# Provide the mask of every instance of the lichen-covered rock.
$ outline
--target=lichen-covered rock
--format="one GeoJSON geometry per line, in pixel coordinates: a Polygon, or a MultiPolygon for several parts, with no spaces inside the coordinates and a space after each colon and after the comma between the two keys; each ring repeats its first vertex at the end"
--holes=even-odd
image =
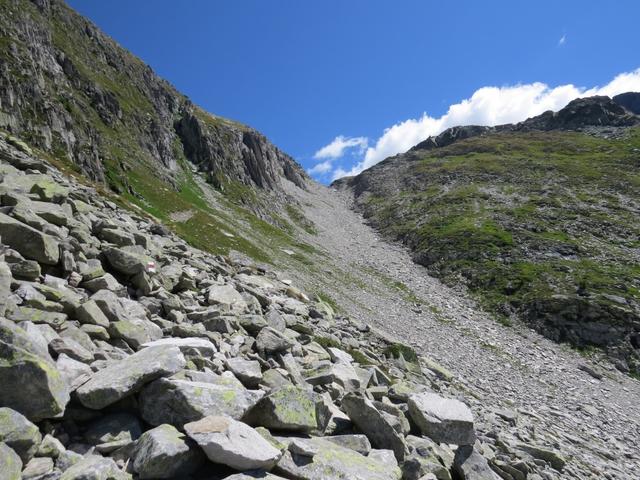
{"type": "Polygon", "coordinates": [[[186,364],[184,357],[177,347],[167,346],[159,346],[145,349],[118,362],[114,362],[106,368],[95,373],[88,382],[84,384],[76,390],[80,402],[88,408],[101,409],[121,399],[138,391],[146,384],[160,377],[170,375],[182,369],[186,364]]]}
{"type": "Polygon", "coordinates": [[[35,454],[42,439],[40,432],[37,426],[32,423],[21,414],[9,408],[3,407],[0,410],[0,441],[6,444],[19,455],[23,463],[27,463],[35,454]]]}
{"type": "Polygon", "coordinates": [[[401,472],[397,465],[393,463],[384,463],[372,458],[367,457],[353,450],[338,445],[320,438],[312,438],[310,439],[296,439],[296,443],[305,449],[296,448],[294,452],[290,450],[285,453],[275,469],[276,473],[281,473],[288,478],[311,480],[400,480],[401,472]]]}
{"type": "Polygon", "coordinates": [[[424,435],[428,436],[436,442],[460,445],[472,445],[476,439],[472,413],[466,405],[458,400],[445,398],[431,392],[426,392],[413,395],[408,399],[409,412],[413,420],[419,427],[424,435]]]}
{"type": "Polygon", "coordinates": [[[21,413],[32,421],[36,421],[57,416],[64,411],[66,405],[70,399],[68,387],[47,353],[21,328],[14,323],[0,317],[0,386],[0,404],[13,409],[21,413]]]}
{"type": "Polygon", "coordinates": [[[0,442],[0,480],[21,480],[22,461],[18,455],[9,447],[4,443],[0,442]]]}
{"type": "Polygon", "coordinates": [[[207,456],[212,462],[226,465],[240,471],[258,469],[271,469],[281,456],[281,451],[275,448],[257,432],[246,424],[225,416],[208,416],[198,421],[185,424],[184,429],[188,436],[198,443],[207,456]]]}
{"type": "Polygon", "coordinates": [[[345,411],[351,420],[362,432],[366,434],[373,446],[377,448],[394,450],[393,451],[399,463],[403,461],[406,454],[407,447],[403,437],[394,427],[389,421],[373,404],[370,400],[351,394],[347,394],[342,400],[342,406],[345,411]]]}
{"type": "Polygon", "coordinates": [[[161,479],[178,478],[188,475],[198,467],[203,459],[198,446],[174,427],[168,424],[164,424],[145,432],[138,440],[132,454],[133,464],[133,469],[138,475],[140,479],[161,479]]]}
{"type": "Polygon", "coordinates": [[[56,265],[59,260],[59,243],[54,238],[35,229],[3,213],[0,213],[0,237],[3,243],[9,246],[17,251],[26,258],[33,260],[46,265],[56,265]]]}
{"type": "Polygon", "coordinates": [[[143,390],[140,396],[140,408],[143,419],[152,425],[170,424],[180,428],[186,423],[195,421],[209,415],[225,415],[239,420],[263,395],[263,391],[253,391],[245,389],[242,385],[231,382],[210,383],[205,381],[192,381],[174,378],[163,378],[152,383],[143,390]]]}
{"type": "Polygon", "coordinates": [[[316,409],[317,398],[313,392],[296,386],[285,386],[261,399],[244,417],[244,421],[254,426],[261,426],[271,429],[287,431],[308,432],[318,428],[316,409]]]}

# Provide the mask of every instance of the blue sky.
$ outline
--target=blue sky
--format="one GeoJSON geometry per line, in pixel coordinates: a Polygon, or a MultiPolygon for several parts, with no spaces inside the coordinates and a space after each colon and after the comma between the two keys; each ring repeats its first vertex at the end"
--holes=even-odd
{"type": "Polygon", "coordinates": [[[621,89],[640,89],[640,37],[637,33],[640,4],[637,0],[620,0],[605,7],[604,2],[566,1],[516,2],[512,1],[340,0],[234,0],[223,1],[125,0],[69,0],[70,5],[95,22],[104,31],[142,59],[196,103],[216,114],[235,119],[258,129],[322,181],[358,171],[412,145],[454,123],[502,123],[520,120],[549,108],[558,108],[575,96],[594,93],[616,93],[621,89]],[[611,84],[617,74],[629,73],[611,84]]]}

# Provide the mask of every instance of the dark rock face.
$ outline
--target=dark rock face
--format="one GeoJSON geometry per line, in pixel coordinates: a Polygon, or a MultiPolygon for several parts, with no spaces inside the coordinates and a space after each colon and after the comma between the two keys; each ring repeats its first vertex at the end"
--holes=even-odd
{"type": "Polygon", "coordinates": [[[270,191],[279,191],[279,182],[285,178],[301,187],[307,179],[304,171],[288,156],[280,151],[263,136],[248,127],[213,116],[199,109],[138,59],[122,48],[62,2],[11,0],[0,5],[0,35],[8,40],[0,53],[0,127],[24,138],[30,143],[59,157],[67,157],[92,179],[111,184],[117,190],[114,179],[122,177],[132,161],[150,164],[158,175],[174,185],[181,172],[181,160],[185,158],[195,164],[200,171],[208,172],[213,182],[232,181],[270,191]]]}
{"type": "Polygon", "coordinates": [[[625,108],[630,112],[636,115],[640,115],[640,93],[636,92],[629,92],[612,97],[612,100],[625,108]]]}

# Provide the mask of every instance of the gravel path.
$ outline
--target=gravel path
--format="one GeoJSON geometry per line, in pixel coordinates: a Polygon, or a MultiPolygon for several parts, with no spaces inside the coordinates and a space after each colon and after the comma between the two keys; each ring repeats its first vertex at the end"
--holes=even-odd
{"type": "MultiPolygon", "coordinates": [[[[483,419],[502,407],[518,411],[518,425],[499,433],[524,442],[532,438],[561,452],[569,460],[563,478],[640,478],[640,382],[619,373],[605,361],[595,363],[564,346],[552,342],[521,325],[503,326],[481,310],[464,293],[447,287],[427,274],[424,268],[413,263],[404,247],[383,241],[366,223],[361,216],[349,208],[351,201],[349,194],[334,191],[319,185],[312,185],[309,192],[296,193],[307,215],[317,226],[318,235],[310,235],[304,239],[331,254],[322,275],[311,278],[303,274],[299,280],[313,287],[330,289],[330,293],[350,316],[414,346],[416,350],[450,370],[458,381],[458,391],[464,392],[466,400],[483,419]],[[603,375],[600,380],[588,372],[589,368],[603,375]]],[[[301,273],[289,272],[294,277],[301,273]]]]}

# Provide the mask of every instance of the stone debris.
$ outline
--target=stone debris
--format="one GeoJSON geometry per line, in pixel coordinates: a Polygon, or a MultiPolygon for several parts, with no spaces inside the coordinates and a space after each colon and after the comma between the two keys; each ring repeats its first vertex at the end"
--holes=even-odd
{"type": "MultiPolygon", "coordinates": [[[[243,260],[211,255],[195,249],[144,216],[121,209],[91,189],[68,178],[41,159],[20,153],[21,163],[0,161],[0,444],[0,478],[83,479],[221,478],[390,480],[409,479],[559,479],[576,468],[562,446],[578,440],[568,436],[559,441],[532,430],[527,419],[534,414],[481,407],[456,387],[454,374],[368,327],[341,315],[271,271],[243,260]]],[[[0,159],[15,156],[14,148],[0,136],[0,159]]]]}

